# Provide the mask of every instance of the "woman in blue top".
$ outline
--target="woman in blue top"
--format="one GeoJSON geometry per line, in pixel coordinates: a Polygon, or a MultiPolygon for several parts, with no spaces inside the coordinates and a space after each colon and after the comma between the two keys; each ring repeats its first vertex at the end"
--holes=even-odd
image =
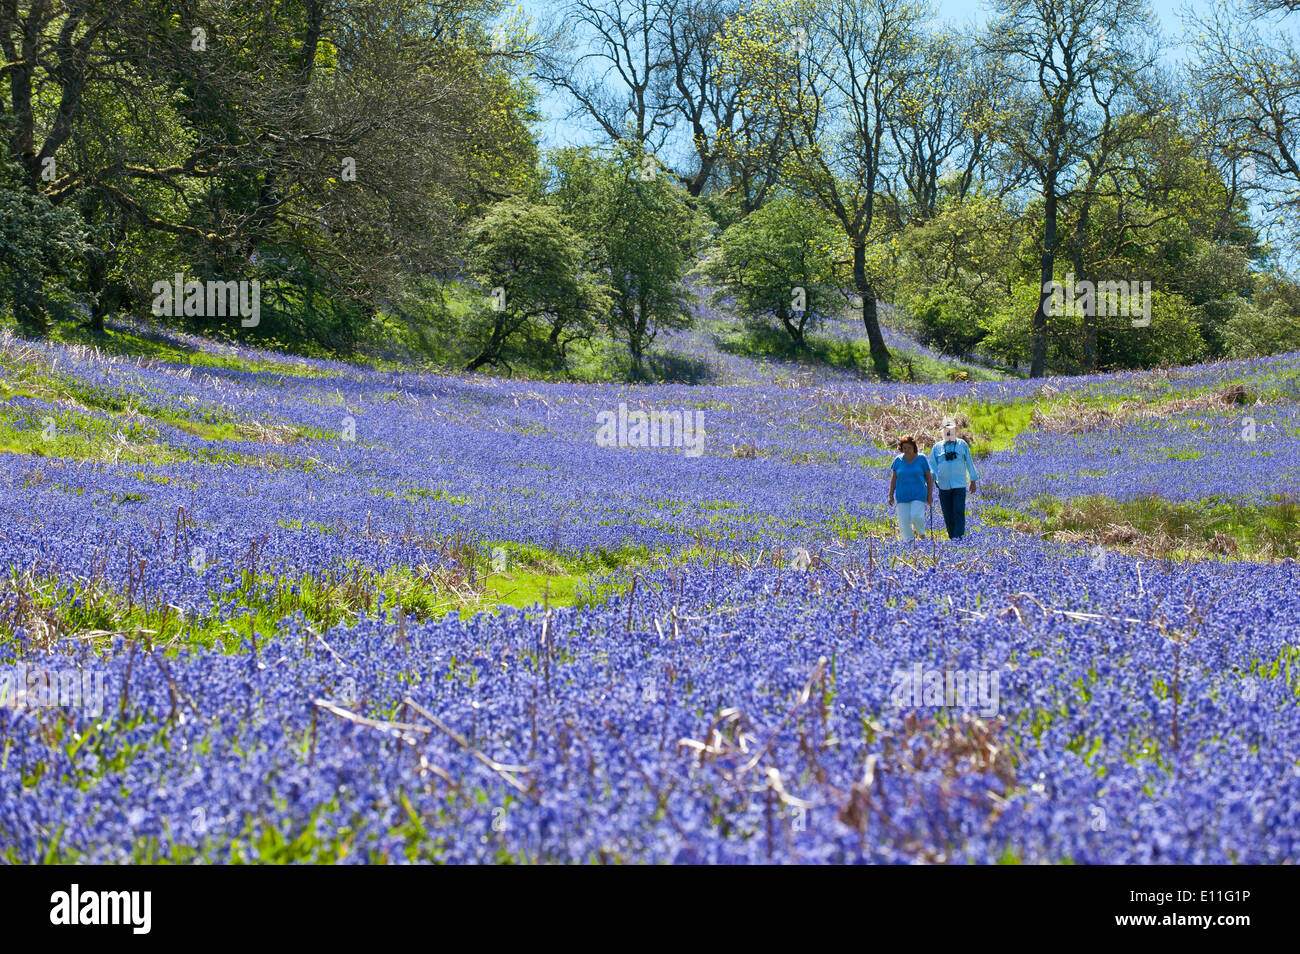
{"type": "Polygon", "coordinates": [[[903,542],[910,542],[918,535],[924,535],[926,527],[925,508],[933,503],[934,477],[927,457],[919,455],[916,439],[908,434],[899,439],[898,446],[900,452],[891,464],[891,474],[889,490],[889,504],[896,508],[900,537],[903,542]]]}

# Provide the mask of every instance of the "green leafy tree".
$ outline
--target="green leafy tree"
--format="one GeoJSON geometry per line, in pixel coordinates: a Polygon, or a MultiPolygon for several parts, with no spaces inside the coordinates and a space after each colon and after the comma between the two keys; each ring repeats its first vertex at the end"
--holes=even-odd
{"type": "MultiPolygon", "coordinates": [[[[1086,182],[1065,205],[1061,225],[1067,236],[1068,262],[1077,279],[1143,278],[1162,290],[1178,293],[1197,309],[1201,332],[1211,356],[1222,356],[1221,325],[1234,313],[1239,297],[1250,293],[1252,269],[1265,265],[1265,251],[1259,243],[1243,194],[1233,190],[1201,145],[1184,131],[1191,120],[1171,113],[1153,122],[1143,121],[1143,135],[1119,140],[1107,159],[1088,157],[1086,182]],[[1094,178],[1093,169],[1110,166],[1104,178],[1094,178]]],[[[1096,326],[1091,324],[1091,339],[1095,344],[1096,326]]],[[[1089,329],[1085,327],[1085,348],[1089,343],[1089,329]]]]}
{"type": "Polygon", "coordinates": [[[39,334],[48,330],[50,310],[58,310],[67,297],[66,283],[78,258],[86,252],[85,226],[73,209],[57,206],[44,196],[29,189],[23,181],[23,170],[14,163],[0,160],[0,305],[10,310],[20,329],[27,334],[39,334]]]}
{"type": "Polygon", "coordinates": [[[1189,65],[1188,78],[1200,95],[1200,130],[1215,146],[1235,187],[1251,194],[1272,224],[1288,231],[1292,248],[1300,231],[1300,4],[1294,0],[1252,0],[1247,11],[1239,4],[1217,0],[1202,11],[1197,24],[1194,61],[1189,65]]]}
{"type": "MultiPolygon", "coordinates": [[[[1005,107],[994,124],[994,135],[1006,160],[1030,173],[1041,201],[1037,252],[1040,290],[1051,283],[1066,238],[1059,221],[1070,196],[1093,189],[1099,169],[1083,160],[1091,154],[1105,154],[1114,138],[1114,117],[1125,112],[1126,103],[1141,93],[1143,76],[1154,60],[1146,39],[1153,32],[1152,15],[1144,0],[995,0],[995,16],[983,45],[989,53],[1002,59],[1014,82],[1005,107]]],[[[1031,376],[1041,376],[1047,369],[1048,334],[1047,293],[1043,291],[1032,322],[1031,376]]]]}
{"type": "Polygon", "coordinates": [[[840,228],[848,249],[853,287],[861,299],[862,319],[874,365],[880,377],[888,377],[890,356],[878,320],[879,275],[874,260],[892,219],[897,219],[889,175],[896,147],[891,132],[901,125],[907,105],[905,92],[919,81],[923,62],[914,55],[920,46],[925,9],[913,0],[763,0],[729,21],[720,46],[724,73],[742,79],[743,98],[755,109],[772,115],[771,127],[786,133],[781,179],[793,192],[819,204],[840,228]]]}
{"type": "Polygon", "coordinates": [[[937,288],[908,302],[908,310],[918,324],[922,343],[936,347],[945,352],[957,354],[969,354],[984,337],[985,331],[977,313],[977,304],[971,297],[955,288],[937,288]]]}
{"type": "Polygon", "coordinates": [[[627,345],[634,377],[645,377],[645,355],[660,332],[685,327],[690,324],[689,295],[684,283],[685,273],[692,260],[701,231],[699,217],[688,205],[686,192],[649,154],[640,152],[632,143],[621,143],[605,154],[591,149],[565,149],[553,159],[553,195],[566,220],[579,232],[590,250],[592,267],[610,289],[612,302],[604,322],[612,335],[627,345]]]}
{"type": "Polygon", "coordinates": [[[805,333],[814,323],[833,313],[837,299],[843,300],[837,276],[836,253],[837,234],[820,210],[788,195],[768,203],[727,228],[702,265],[701,272],[717,285],[717,298],[731,297],[741,315],[753,322],[775,322],[787,333],[798,348],[807,349],[805,333]]]}
{"type": "Polygon", "coordinates": [[[1142,327],[1133,327],[1133,316],[1114,316],[1098,319],[1098,364],[1101,370],[1121,370],[1192,364],[1204,359],[1207,348],[1201,332],[1198,311],[1186,298],[1176,292],[1153,288],[1150,297],[1150,324],[1142,327]]]}
{"type": "Polygon", "coordinates": [[[968,353],[983,336],[985,322],[1008,296],[1014,283],[1024,275],[1016,253],[1025,236],[1021,217],[1006,202],[976,186],[963,196],[955,177],[946,181],[935,216],[905,228],[893,245],[891,293],[918,324],[922,339],[949,352],[968,353]]]}
{"type": "Polygon", "coordinates": [[[258,6],[232,0],[177,4],[152,0],[68,1],[0,5],[0,95],[4,152],[22,168],[25,187],[59,205],[75,206],[93,229],[81,283],[97,323],[108,306],[127,304],[176,267],[196,278],[261,278],[268,320],[249,335],[323,331],[330,343],[354,341],[357,327],[403,293],[404,286],[452,266],[464,224],[482,205],[524,190],[536,174],[536,147],[530,124],[533,97],[517,50],[495,50],[489,27],[503,5],[499,0],[461,0],[447,4],[413,4],[400,0],[287,0],[258,6]]]}
{"type": "Polygon", "coordinates": [[[609,308],[609,294],[584,267],[580,238],[564,223],[556,209],[514,197],[493,205],[468,231],[467,269],[470,277],[489,293],[489,302],[475,318],[482,327],[480,349],[467,365],[468,370],[503,363],[507,347],[521,339],[543,339],[548,357],[562,361],[566,345],[576,338],[591,336],[596,315],[609,308]]]}
{"type": "MultiPolygon", "coordinates": [[[[1206,349],[1199,327],[1197,310],[1178,293],[1151,288],[1148,308],[1144,298],[1131,298],[1129,312],[1108,314],[1094,301],[1091,316],[1082,301],[1059,301],[1045,309],[1047,322],[1043,342],[1046,348],[1044,358],[1049,366],[1066,373],[1079,373],[1085,367],[1084,332],[1085,318],[1093,321],[1096,325],[1099,370],[1108,371],[1188,364],[1203,359],[1206,349]],[[1150,323],[1135,326],[1134,321],[1150,323]]],[[[1018,283],[1009,299],[990,316],[986,335],[979,348],[985,353],[1015,366],[1033,360],[1035,339],[1031,331],[1042,290],[1034,282],[1018,283]]]]}
{"type": "Polygon", "coordinates": [[[1237,310],[1223,325],[1224,350],[1229,357],[1242,358],[1300,351],[1300,284],[1284,275],[1265,274],[1257,277],[1253,301],[1239,300],[1237,310]]]}
{"type": "MultiPolygon", "coordinates": [[[[984,320],[984,330],[978,351],[995,360],[1016,369],[1030,360],[1033,337],[1031,333],[1033,319],[1041,294],[1038,284],[1032,280],[1015,283],[1010,292],[984,320]]],[[[1060,346],[1078,331],[1078,325],[1064,316],[1054,316],[1047,314],[1043,337],[1047,350],[1046,358],[1056,367],[1065,369],[1072,361],[1067,349],[1060,346]]]]}

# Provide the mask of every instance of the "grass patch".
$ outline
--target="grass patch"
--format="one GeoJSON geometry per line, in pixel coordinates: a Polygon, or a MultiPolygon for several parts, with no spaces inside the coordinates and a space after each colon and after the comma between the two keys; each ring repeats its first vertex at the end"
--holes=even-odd
{"type": "Polygon", "coordinates": [[[1075,434],[1122,426],[1130,423],[1162,419],[1178,414],[1204,410],[1222,411],[1251,404],[1257,397],[1239,383],[1225,387],[1204,391],[1188,396],[1167,399],[1155,402],[1122,400],[1097,401],[1072,397],[1039,403],[1032,411],[1031,426],[1038,431],[1075,434]]]}
{"type": "Polygon", "coordinates": [[[897,535],[897,529],[894,522],[888,519],[880,519],[870,520],[855,516],[847,512],[840,512],[828,522],[828,530],[838,538],[849,541],[863,539],[893,540],[897,535]]]}
{"type": "Polygon", "coordinates": [[[1050,391],[1008,402],[944,402],[900,393],[892,404],[856,404],[831,407],[831,419],[882,448],[893,449],[899,436],[908,432],[918,437],[925,451],[941,436],[943,419],[956,417],[962,434],[977,457],[1012,449],[1020,435],[1028,431],[1078,433],[1201,410],[1226,411],[1254,401],[1254,394],[1238,383],[1185,395],[1163,394],[1145,401],[1131,401],[1107,395],[1074,394],[1062,395],[1050,391]]]}
{"type": "Polygon", "coordinates": [[[215,352],[189,347],[161,336],[106,327],[102,334],[85,327],[60,325],[55,330],[53,338],[60,343],[81,346],[112,356],[213,369],[312,377],[327,376],[335,372],[315,368],[296,360],[295,355],[287,354],[282,358],[251,358],[232,352],[215,352]]]}
{"type": "Polygon", "coordinates": [[[911,434],[919,438],[921,452],[928,452],[933,443],[941,438],[943,422],[948,417],[956,418],[961,433],[975,456],[981,457],[993,452],[1010,449],[1019,435],[1027,429],[1034,411],[1033,404],[1025,401],[1000,403],[952,404],[900,393],[891,404],[857,404],[832,408],[832,419],[880,447],[894,449],[899,435],[911,434]]]}
{"type": "Polygon", "coordinates": [[[231,425],[212,425],[199,422],[184,422],[175,426],[215,445],[196,449],[173,446],[167,442],[155,419],[131,414],[97,417],[60,408],[19,408],[0,405],[0,453],[49,458],[89,460],[112,464],[123,463],[162,465],[186,461],[216,464],[232,464],[262,469],[288,467],[309,470],[316,466],[312,461],[280,453],[247,454],[215,447],[218,442],[243,439],[231,425]]]}
{"type": "Polygon", "coordinates": [[[959,419],[965,418],[965,428],[973,454],[981,457],[993,452],[1009,450],[1013,447],[1018,436],[1029,428],[1034,409],[1031,404],[1024,402],[1008,403],[986,403],[961,405],[957,415],[959,419]]]}
{"type": "MultiPolygon", "coordinates": [[[[919,353],[896,347],[890,347],[891,356],[889,376],[891,380],[912,383],[935,383],[961,381],[991,381],[1004,380],[1008,375],[989,368],[952,361],[939,360],[919,353]]],[[[870,366],[870,352],[866,341],[854,341],[852,345],[858,366],[864,368],[870,366]]]]}
{"type": "Polygon", "coordinates": [[[1032,502],[1029,514],[998,507],[985,507],[980,514],[986,524],[1006,526],[1057,540],[1111,546],[1133,553],[1165,559],[1236,559],[1263,561],[1300,558],[1300,498],[1280,494],[1265,504],[1245,504],[1219,497],[1181,503],[1150,495],[1123,501],[1097,496],[1063,501],[1044,497],[1032,502]]]}
{"type": "MultiPolygon", "coordinates": [[[[802,349],[781,329],[763,323],[747,323],[720,328],[716,334],[719,349],[748,358],[803,365],[822,365],[877,378],[867,341],[863,339],[846,340],[813,333],[805,335],[806,347],[802,349]]],[[[958,380],[1001,380],[1006,376],[982,367],[938,360],[898,348],[891,348],[890,379],[904,382],[934,383],[958,380]]]]}
{"type": "Polygon", "coordinates": [[[662,557],[641,546],[563,556],[537,547],[511,543],[476,545],[460,537],[445,542],[439,563],[377,571],[357,564],[293,576],[209,567],[203,572],[210,581],[211,608],[196,614],[99,580],[61,580],[11,572],[0,586],[0,605],[12,608],[0,622],[0,658],[20,655],[15,633],[22,627],[30,644],[47,648],[66,638],[105,640],[115,635],[143,640],[147,646],[217,647],[234,652],[249,638],[265,639],[279,631],[282,621],[298,613],[317,633],[386,610],[417,622],[457,613],[463,618],[508,606],[522,608],[596,605],[627,584],[633,571],[662,557]]]}
{"type": "Polygon", "coordinates": [[[292,465],[294,459],[278,455],[252,457],[214,447],[200,451],[169,445],[161,427],[171,427],[209,443],[240,442],[288,445],[329,436],[316,429],[284,423],[239,419],[200,409],[189,415],[95,387],[69,375],[56,373],[39,350],[11,342],[0,351],[0,368],[6,375],[0,382],[0,452],[116,462],[123,459],[160,464],[190,460],[270,466],[292,465]],[[26,401],[49,407],[30,407],[26,401]]]}

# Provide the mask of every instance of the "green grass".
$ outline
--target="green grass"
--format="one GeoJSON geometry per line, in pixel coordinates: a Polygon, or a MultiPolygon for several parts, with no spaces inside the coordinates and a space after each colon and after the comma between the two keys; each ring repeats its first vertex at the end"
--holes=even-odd
{"type": "Polygon", "coordinates": [[[101,335],[79,325],[58,325],[53,336],[55,341],[98,349],[106,354],[133,359],[155,360],[179,365],[250,372],[317,377],[333,373],[311,367],[299,361],[295,355],[269,356],[264,359],[254,359],[232,354],[217,354],[176,344],[151,335],[139,334],[107,328],[101,335]]]}
{"type": "Polygon", "coordinates": [[[307,459],[276,452],[266,452],[255,455],[223,449],[220,442],[253,439],[229,425],[211,425],[203,422],[181,421],[174,426],[214,444],[196,449],[171,446],[154,418],[115,416],[104,419],[64,409],[14,409],[0,404],[0,454],[8,454],[117,463],[162,465],[190,461],[213,464],[231,464],[263,469],[293,468],[311,470],[317,465],[307,459]]]}
{"type": "Polygon", "coordinates": [[[846,540],[868,539],[891,540],[897,536],[897,528],[894,521],[887,519],[870,520],[855,516],[843,511],[829,521],[828,530],[837,537],[846,540]]]}
{"type": "MultiPolygon", "coordinates": [[[[919,353],[893,347],[891,352],[890,379],[898,382],[939,383],[956,380],[973,381],[993,381],[1006,379],[1008,375],[995,370],[956,361],[941,361],[919,353]]],[[[856,366],[864,371],[872,367],[868,345],[864,339],[851,343],[856,366]]]]}
{"type": "MultiPolygon", "coordinates": [[[[0,586],[0,595],[10,594],[35,616],[49,639],[115,633],[145,640],[147,644],[219,648],[233,652],[249,637],[264,639],[279,631],[282,621],[298,613],[319,632],[379,612],[381,606],[414,621],[439,619],[455,612],[463,618],[505,607],[554,607],[595,605],[627,585],[637,569],[668,557],[644,548],[601,549],[576,555],[555,554],[542,548],[507,542],[473,545],[461,540],[448,551],[458,564],[442,567],[401,567],[379,572],[357,565],[289,577],[242,570],[236,576],[208,567],[215,608],[201,615],[181,616],[175,607],[140,602],[133,594],[97,581],[37,579],[12,572],[0,586]],[[505,554],[504,564],[492,565],[496,550],[505,554]]],[[[24,623],[11,620],[0,629],[0,646],[15,652],[14,631],[24,623]]]]}
{"type": "MultiPolygon", "coordinates": [[[[774,326],[758,324],[720,325],[715,331],[721,350],[748,358],[800,364],[820,364],[839,369],[875,376],[875,367],[866,339],[845,340],[812,333],[805,335],[806,349],[800,349],[784,331],[774,326]]],[[[959,378],[974,381],[1003,380],[1007,375],[978,366],[941,361],[899,348],[891,348],[890,379],[903,382],[934,383],[950,381],[959,378]]]]}
{"type": "Polygon", "coordinates": [[[166,464],[188,459],[193,456],[173,449],[156,439],[157,431],[139,424],[113,429],[101,420],[66,412],[43,414],[35,412],[25,413],[7,413],[0,408],[0,453],[114,462],[166,464]],[[46,420],[52,423],[52,430],[46,430],[46,420]]]}
{"type": "Polygon", "coordinates": [[[1246,504],[1221,498],[1174,502],[1154,495],[1121,501],[1099,496],[1062,501],[1048,497],[1038,498],[1023,513],[1000,507],[986,507],[981,510],[982,521],[1047,536],[1069,535],[1147,555],[1181,559],[1232,558],[1253,560],[1300,558],[1300,501],[1291,496],[1279,495],[1266,504],[1246,504]]]}
{"type": "MultiPolygon", "coordinates": [[[[888,430],[889,439],[875,441],[877,447],[892,449],[896,433],[917,433],[923,440],[937,439],[942,419],[950,415],[966,419],[963,431],[976,457],[1013,449],[1020,435],[1030,431],[1035,411],[1045,414],[1064,408],[1115,410],[1134,400],[1132,396],[1084,392],[1032,395],[1013,400],[958,403],[919,399],[901,409],[883,405],[846,405],[828,408],[831,420],[843,424],[879,419],[892,421],[894,426],[888,430]]],[[[1237,386],[1243,387],[1251,400],[1262,391],[1256,378],[1244,377],[1217,384],[1177,391],[1149,391],[1141,401],[1148,407],[1158,409],[1180,399],[1237,386]]],[[[1170,451],[1165,459],[1197,459],[1197,451],[1170,451]]],[[[1159,386],[1165,379],[1153,376],[1150,382],[1159,386]]],[[[1276,393],[1285,394],[1285,388],[1275,388],[1276,393]]],[[[1199,422],[1191,421],[1189,427],[1197,427],[1199,422]]]]}
{"type": "MultiPolygon", "coordinates": [[[[1051,395],[1037,395],[1008,402],[988,402],[960,405],[955,412],[968,418],[972,448],[977,456],[1012,449],[1019,435],[1029,430],[1035,410],[1046,413],[1058,408],[1073,406],[1088,409],[1103,409],[1113,411],[1125,402],[1134,400],[1134,396],[1096,393],[1086,391],[1051,395]]],[[[1250,397],[1259,396],[1266,399],[1295,396],[1290,383],[1266,385],[1264,375],[1247,375],[1194,388],[1161,390],[1168,380],[1157,376],[1147,379],[1146,395],[1140,398],[1147,405],[1158,408],[1179,399],[1195,397],[1213,391],[1221,391],[1237,386],[1242,387],[1250,397]]],[[[1196,459],[1199,455],[1193,451],[1171,451],[1165,459],[1196,459]]]]}
{"type": "Polygon", "coordinates": [[[505,568],[488,572],[481,605],[461,608],[462,615],[470,615],[483,607],[506,606],[585,606],[599,604],[611,594],[625,587],[632,573],[654,562],[662,563],[668,558],[666,554],[643,547],[626,547],[614,550],[601,548],[576,555],[558,554],[539,547],[509,542],[487,543],[484,548],[490,553],[489,566],[499,550],[505,557],[505,568]]]}
{"type": "Polygon", "coordinates": [[[316,429],[283,423],[256,424],[200,408],[188,415],[89,385],[73,376],[57,373],[43,363],[0,354],[0,452],[112,462],[125,461],[159,464],[196,460],[218,463],[244,463],[253,466],[297,466],[297,458],[277,453],[252,456],[220,448],[222,442],[265,441],[269,435],[280,445],[333,437],[316,429]],[[161,427],[170,426],[214,445],[199,451],[169,445],[161,427]],[[17,407],[10,402],[21,398],[50,405],[46,408],[17,407]]]}
{"type": "Polygon", "coordinates": [[[967,417],[972,450],[978,456],[984,456],[990,453],[1012,449],[1018,436],[1029,429],[1034,409],[1033,402],[987,403],[960,405],[958,413],[967,417]]]}

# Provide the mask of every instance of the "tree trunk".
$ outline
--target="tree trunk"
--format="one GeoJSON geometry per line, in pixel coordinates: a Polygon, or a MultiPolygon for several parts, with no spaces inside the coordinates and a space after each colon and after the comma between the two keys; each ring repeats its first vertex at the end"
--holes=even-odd
{"type": "Polygon", "coordinates": [[[797,349],[806,351],[807,349],[803,333],[803,324],[793,321],[789,312],[783,301],[778,305],[777,316],[779,320],[797,349]]]}
{"type": "MultiPolygon", "coordinates": [[[[689,195],[694,198],[700,198],[710,178],[715,162],[714,158],[710,156],[700,155],[700,168],[694,175],[685,180],[684,184],[689,195]]],[[[698,123],[696,136],[704,135],[702,131],[698,131],[698,123]]]]}
{"type": "Polygon", "coordinates": [[[500,313],[495,321],[491,335],[479,354],[466,365],[466,371],[476,371],[486,363],[496,363],[500,356],[501,351],[506,339],[504,314],[500,313]]]}
{"type": "MultiPolygon", "coordinates": [[[[1096,370],[1097,358],[1097,306],[1094,298],[1094,307],[1086,310],[1082,317],[1083,327],[1083,369],[1085,373],[1091,373],[1096,370]]],[[[1076,284],[1086,279],[1085,272],[1083,246],[1088,222],[1088,204],[1085,200],[1080,210],[1079,218],[1071,244],[1071,259],[1076,284]]]]}
{"type": "MultiPolygon", "coordinates": [[[[1094,298],[1094,307],[1085,310],[1082,317],[1083,327],[1083,372],[1088,373],[1095,371],[1097,362],[1097,308],[1094,298]]],[[[1076,283],[1083,281],[1085,274],[1083,264],[1082,249],[1077,249],[1072,256],[1072,263],[1076,283]]]]}
{"type": "Polygon", "coordinates": [[[643,357],[639,340],[634,338],[629,343],[629,349],[632,362],[632,376],[633,380],[643,380],[645,376],[643,365],[643,357]]]}
{"type": "Polygon", "coordinates": [[[13,314],[21,334],[26,337],[42,337],[49,333],[49,323],[44,304],[42,281],[40,276],[30,275],[20,277],[17,290],[13,297],[13,314]]]}
{"type": "Polygon", "coordinates": [[[853,272],[855,289],[862,299],[862,321],[867,334],[873,364],[878,375],[883,379],[889,378],[890,355],[879,328],[876,295],[874,288],[867,279],[865,259],[865,245],[856,245],[853,250],[853,272]]]}
{"type": "Polygon", "coordinates": [[[88,256],[87,267],[87,280],[91,303],[91,313],[87,325],[95,334],[102,335],[104,331],[104,317],[108,308],[107,274],[107,268],[102,254],[95,252],[88,256]]]}
{"type": "Polygon", "coordinates": [[[1056,250],[1057,216],[1057,196],[1055,190],[1055,176],[1049,178],[1044,188],[1045,210],[1045,222],[1044,241],[1040,262],[1040,294],[1038,306],[1033,317],[1031,330],[1032,342],[1030,377],[1035,378],[1044,376],[1047,351],[1047,304],[1051,297],[1050,287],[1053,280],[1056,250]]]}
{"type": "Polygon", "coordinates": [[[645,377],[643,365],[643,349],[644,335],[649,322],[648,313],[648,300],[644,291],[638,291],[638,297],[637,312],[629,323],[629,348],[632,360],[632,372],[635,379],[639,380],[645,377]]]}

